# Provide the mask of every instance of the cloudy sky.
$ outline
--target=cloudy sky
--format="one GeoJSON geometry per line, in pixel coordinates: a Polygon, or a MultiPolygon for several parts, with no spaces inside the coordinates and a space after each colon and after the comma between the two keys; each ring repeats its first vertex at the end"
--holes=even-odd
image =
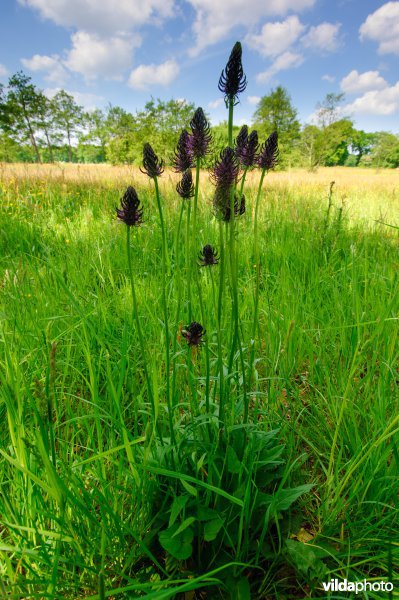
{"type": "Polygon", "coordinates": [[[344,114],[351,116],[359,127],[369,131],[380,130],[399,131],[399,1],[351,0],[102,0],[2,0],[0,10],[0,82],[6,83],[9,75],[21,69],[32,77],[35,84],[49,94],[62,87],[75,95],[76,99],[87,107],[104,107],[110,102],[132,111],[142,107],[151,96],[162,99],[185,98],[207,109],[214,124],[226,118],[225,108],[217,88],[218,79],[235,41],[240,40],[243,45],[243,65],[249,82],[236,113],[238,123],[250,121],[259,98],[280,84],[287,88],[302,121],[310,121],[316,105],[328,92],[345,93],[344,114]]]}

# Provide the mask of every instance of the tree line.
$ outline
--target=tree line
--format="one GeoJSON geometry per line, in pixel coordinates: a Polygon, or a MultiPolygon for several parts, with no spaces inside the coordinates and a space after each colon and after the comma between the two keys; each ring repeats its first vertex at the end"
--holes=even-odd
{"type": "MultiPolygon", "coordinates": [[[[146,103],[145,107],[134,114],[118,106],[109,105],[105,110],[86,111],[66,90],[60,90],[50,99],[22,71],[10,77],[7,87],[0,84],[0,162],[54,162],[58,161],[91,163],[132,164],[141,162],[143,144],[149,140],[168,165],[172,162],[173,154],[180,131],[188,126],[196,108],[193,103],[173,99],[166,101],[152,99],[146,103]]],[[[399,136],[385,131],[371,133],[356,129],[354,122],[342,113],[343,94],[329,94],[316,107],[314,124],[301,124],[289,94],[284,87],[280,85],[261,98],[253,116],[253,127],[258,130],[261,141],[273,131],[278,131],[282,162],[280,167],[301,166],[313,170],[320,166],[365,166],[398,168],[399,164],[399,136]]],[[[227,121],[213,127],[213,154],[209,160],[210,164],[225,145],[227,130],[227,121]]],[[[238,134],[239,126],[233,133],[238,134]]]]}

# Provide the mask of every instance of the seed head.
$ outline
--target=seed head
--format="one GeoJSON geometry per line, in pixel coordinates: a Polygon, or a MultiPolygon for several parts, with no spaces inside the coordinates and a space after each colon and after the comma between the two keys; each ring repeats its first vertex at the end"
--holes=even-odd
{"type": "Polygon", "coordinates": [[[263,144],[261,145],[258,157],[257,158],[256,163],[260,168],[268,170],[273,169],[277,165],[278,161],[279,154],[278,143],[278,136],[277,132],[273,132],[263,144]]]}
{"type": "Polygon", "coordinates": [[[192,174],[191,169],[187,169],[183,174],[181,181],[176,185],[176,190],[180,196],[184,199],[188,199],[194,196],[194,186],[192,178],[192,174]]]}
{"type": "Polygon", "coordinates": [[[150,178],[154,178],[161,175],[164,171],[163,167],[164,165],[163,161],[159,159],[153,150],[149,143],[145,143],[143,150],[143,169],[139,168],[141,172],[147,174],[150,178]]]}
{"type": "Polygon", "coordinates": [[[198,265],[202,267],[206,266],[210,266],[218,264],[219,258],[217,250],[208,244],[203,247],[202,251],[199,252],[198,257],[199,261],[198,265]]]}
{"type": "Polygon", "coordinates": [[[235,152],[238,159],[240,163],[243,167],[249,167],[253,166],[256,157],[256,153],[259,147],[258,142],[258,135],[256,130],[252,131],[248,137],[248,129],[245,124],[241,129],[237,137],[236,141],[235,152]]]}
{"type": "Polygon", "coordinates": [[[203,338],[206,332],[203,328],[202,325],[197,322],[192,322],[191,324],[185,327],[182,331],[183,336],[186,340],[189,346],[198,346],[204,341],[203,338]]]}
{"type": "Polygon", "coordinates": [[[236,42],[232,50],[228,61],[225,68],[222,72],[219,81],[218,87],[221,92],[225,94],[226,106],[230,100],[235,101],[239,93],[243,92],[246,88],[247,82],[246,77],[243,71],[242,62],[242,47],[240,42],[236,42]]]}
{"type": "Polygon", "coordinates": [[[192,167],[193,165],[192,157],[189,151],[189,133],[184,129],[180,135],[174,155],[174,159],[173,163],[175,172],[183,172],[192,167]]]}
{"type": "Polygon", "coordinates": [[[219,159],[211,171],[211,178],[216,186],[217,188],[228,189],[236,182],[239,172],[239,164],[235,153],[233,149],[228,146],[221,151],[219,159]]]}
{"type": "Polygon", "coordinates": [[[121,200],[121,208],[116,208],[117,214],[117,218],[124,222],[128,226],[139,226],[142,222],[143,209],[140,206],[140,201],[135,190],[132,186],[129,186],[123,196],[121,200]]]}
{"type": "Polygon", "coordinates": [[[190,123],[192,133],[187,140],[188,154],[194,159],[204,158],[208,152],[212,137],[210,131],[210,126],[204,114],[203,110],[200,106],[196,111],[190,123]]]}

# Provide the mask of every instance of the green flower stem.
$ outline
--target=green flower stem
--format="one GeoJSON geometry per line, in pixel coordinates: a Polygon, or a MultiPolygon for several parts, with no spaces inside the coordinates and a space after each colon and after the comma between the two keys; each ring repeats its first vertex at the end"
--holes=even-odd
{"type": "MultiPolygon", "coordinates": [[[[179,325],[181,305],[182,291],[180,266],[179,262],[180,258],[180,235],[183,216],[186,202],[182,201],[175,242],[175,253],[176,285],[178,293],[175,322],[176,328],[179,325]]],[[[172,378],[172,394],[171,399],[172,405],[174,408],[175,404],[176,386],[177,370],[175,365],[176,361],[177,345],[177,335],[174,335],[173,348],[172,369],[173,373],[172,378]]]]}
{"type": "Polygon", "coordinates": [[[234,100],[233,98],[229,98],[228,108],[229,112],[228,117],[228,143],[229,147],[233,148],[233,120],[234,104],[234,100]]]}
{"type": "Polygon", "coordinates": [[[222,323],[223,301],[223,297],[225,273],[225,255],[223,229],[223,222],[219,219],[219,235],[220,257],[220,274],[219,289],[217,313],[217,327],[218,349],[218,360],[219,382],[219,424],[222,428],[224,417],[224,375],[222,339],[222,323]]]}
{"type": "MultiPolygon", "coordinates": [[[[206,335],[205,338],[206,366],[205,398],[206,408],[207,415],[209,415],[210,406],[209,402],[210,392],[210,372],[209,349],[208,338],[206,335]]],[[[206,323],[206,317],[202,293],[202,288],[199,279],[198,274],[196,279],[198,299],[199,299],[200,308],[202,323],[206,323]]]]}
{"type": "Polygon", "coordinates": [[[186,228],[186,268],[187,286],[188,308],[188,321],[191,322],[192,320],[192,310],[191,287],[191,259],[190,250],[191,246],[190,241],[191,241],[190,234],[190,225],[191,205],[191,201],[188,201],[188,206],[186,228]]]}
{"type": "Polygon", "coordinates": [[[199,190],[199,181],[200,173],[201,159],[197,157],[196,162],[196,168],[195,185],[194,200],[193,223],[193,234],[192,239],[197,239],[197,234],[196,230],[197,222],[197,210],[199,190]]]}
{"type": "Polygon", "coordinates": [[[154,181],[156,198],[159,214],[162,233],[162,300],[164,316],[165,334],[165,357],[166,379],[166,399],[168,414],[171,439],[173,444],[176,445],[174,433],[172,409],[170,395],[170,337],[168,315],[167,297],[166,290],[167,256],[166,235],[158,183],[157,177],[154,177],[154,181]]]}
{"type": "MultiPolygon", "coordinates": [[[[131,228],[127,225],[126,229],[127,233],[126,241],[127,239],[127,254],[131,287],[133,306],[133,317],[136,321],[136,325],[140,346],[142,356],[143,366],[147,387],[148,395],[150,402],[154,421],[155,421],[156,415],[154,399],[151,382],[147,367],[147,358],[144,339],[141,327],[138,311],[138,307],[134,281],[133,271],[131,258],[130,235],[131,228]]],[[[155,423],[160,437],[162,442],[162,434],[157,422],[155,423]]]]}
{"type": "MultiPolygon", "coordinates": [[[[253,249],[254,260],[256,267],[256,281],[254,303],[254,310],[252,334],[251,351],[249,363],[249,369],[248,388],[250,393],[251,387],[253,373],[256,344],[255,342],[258,325],[259,299],[260,275],[261,270],[260,267],[260,259],[258,241],[258,215],[259,205],[264,178],[266,173],[266,169],[262,169],[256,198],[255,207],[254,232],[254,251],[253,249]]],[[[246,423],[248,419],[248,404],[245,405],[244,422],[246,423]]]]}

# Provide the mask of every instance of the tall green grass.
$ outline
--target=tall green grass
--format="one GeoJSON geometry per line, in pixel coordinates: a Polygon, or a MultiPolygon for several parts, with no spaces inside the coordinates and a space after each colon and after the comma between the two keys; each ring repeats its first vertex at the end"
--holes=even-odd
{"type": "MultiPolygon", "coordinates": [[[[115,219],[115,208],[125,189],[117,186],[20,182],[2,187],[0,222],[0,596],[15,598],[178,598],[195,589],[198,598],[259,598],[326,597],[320,583],[333,577],[393,581],[398,577],[399,374],[398,325],[399,313],[397,232],[377,224],[368,228],[347,222],[351,216],[332,204],[327,218],[328,190],[314,202],[304,188],[294,193],[265,185],[260,201],[256,249],[254,253],[252,212],[256,201],[256,189],[248,189],[246,214],[235,223],[234,240],[238,280],[236,301],[241,349],[231,358],[230,340],[235,325],[229,305],[230,281],[227,277],[223,311],[218,311],[219,270],[227,265],[200,269],[186,259],[186,214],[166,176],[159,181],[170,269],[162,263],[162,240],[157,203],[150,187],[138,191],[143,205],[145,224],[130,235],[131,271],[126,253],[126,231],[115,219]],[[180,330],[193,318],[207,329],[203,348],[189,349],[180,330]],[[138,314],[145,344],[141,344],[132,306],[132,273],[138,314]],[[221,384],[225,400],[222,426],[219,413],[221,384]],[[188,279],[192,289],[190,305],[187,294],[188,279]],[[248,425],[243,419],[248,401],[248,425]],[[251,387],[244,390],[243,374],[251,387]]],[[[199,194],[195,238],[188,240],[195,255],[207,242],[219,248],[219,223],[213,218],[206,186],[199,194]]]]}

